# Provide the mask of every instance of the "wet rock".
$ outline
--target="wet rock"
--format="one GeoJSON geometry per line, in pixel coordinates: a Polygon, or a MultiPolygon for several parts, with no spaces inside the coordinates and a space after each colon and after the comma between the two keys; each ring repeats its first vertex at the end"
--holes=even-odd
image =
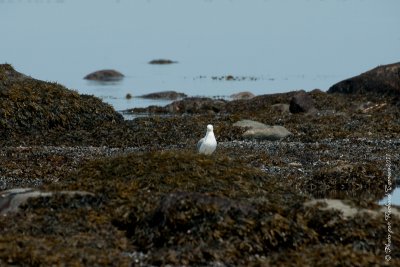
{"type": "Polygon", "coordinates": [[[168,112],[173,113],[206,113],[211,114],[218,113],[223,110],[226,104],[226,100],[216,100],[209,98],[194,97],[190,97],[182,100],[175,101],[165,107],[168,112]]]}
{"type": "Polygon", "coordinates": [[[285,128],[285,127],[277,125],[273,126],[266,125],[262,123],[256,121],[246,120],[242,120],[233,124],[233,126],[245,128],[249,128],[246,132],[242,133],[244,138],[257,139],[271,140],[273,141],[282,139],[292,134],[285,128]]]}
{"type": "Polygon", "coordinates": [[[286,114],[290,113],[289,104],[285,104],[279,103],[277,104],[273,104],[271,107],[272,110],[280,113],[286,114]]]}
{"type": "Polygon", "coordinates": [[[311,96],[309,96],[306,92],[302,91],[300,91],[300,92],[296,94],[291,98],[290,103],[289,109],[291,113],[303,113],[311,112],[315,111],[314,102],[311,96]]]}
{"type": "Polygon", "coordinates": [[[168,59],[154,59],[156,60],[152,60],[148,63],[150,64],[161,65],[172,64],[177,63],[179,62],[168,59]]]}
{"type": "Polygon", "coordinates": [[[121,73],[115,70],[109,69],[104,69],[106,70],[102,70],[96,71],[85,76],[84,79],[96,81],[101,81],[105,82],[112,81],[117,81],[123,79],[124,75],[121,73]]]}
{"type": "Polygon", "coordinates": [[[0,215],[5,215],[11,213],[18,212],[20,206],[24,204],[29,200],[36,198],[44,197],[48,197],[52,196],[56,194],[71,195],[89,195],[93,196],[93,194],[88,192],[80,191],[72,191],[50,192],[44,192],[30,188],[15,188],[10,190],[0,191],[0,215]]]}
{"type": "Polygon", "coordinates": [[[235,80],[235,77],[231,75],[228,75],[224,78],[228,81],[231,81],[235,80]]]}
{"type": "Polygon", "coordinates": [[[252,93],[247,91],[244,92],[240,92],[235,94],[232,94],[230,97],[235,100],[243,100],[250,99],[256,96],[252,93]]]}
{"type": "Polygon", "coordinates": [[[160,99],[171,100],[175,100],[179,98],[183,98],[188,96],[187,95],[183,93],[175,92],[177,91],[164,91],[160,92],[157,92],[144,95],[140,96],[141,98],[152,99],[160,99]]]}
{"type": "Polygon", "coordinates": [[[393,95],[391,96],[399,95],[400,91],[400,63],[396,63],[392,64],[379,66],[373,69],[354,77],[345,80],[338,83],[334,85],[329,88],[328,93],[358,94],[362,94],[369,93],[380,95],[393,95]]]}
{"type": "Polygon", "coordinates": [[[10,65],[4,64],[0,66],[1,87],[0,88],[0,136],[6,140],[18,133],[30,134],[37,133],[43,133],[50,130],[56,130],[65,135],[66,130],[83,130],[81,129],[89,130],[104,125],[118,124],[123,122],[123,117],[118,113],[109,105],[104,103],[98,98],[92,96],[80,95],[77,92],[70,90],[59,84],[41,81],[19,74],[10,65]]]}

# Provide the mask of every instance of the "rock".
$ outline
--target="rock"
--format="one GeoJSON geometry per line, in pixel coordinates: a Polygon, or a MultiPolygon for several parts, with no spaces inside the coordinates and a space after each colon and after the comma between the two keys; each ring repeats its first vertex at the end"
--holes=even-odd
{"type": "Polygon", "coordinates": [[[190,97],[182,100],[175,101],[165,107],[168,112],[173,113],[218,113],[225,107],[226,101],[224,100],[216,100],[209,98],[194,97],[190,97]]]}
{"type": "Polygon", "coordinates": [[[231,81],[235,80],[235,77],[231,75],[228,75],[224,78],[228,81],[231,81]]]}
{"type": "Polygon", "coordinates": [[[0,71],[0,135],[4,139],[11,138],[10,133],[21,133],[26,136],[30,134],[39,132],[43,135],[45,131],[56,130],[65,135],[67,130],[72,129],[80,129],[91,130],[99,126],[119,123],[123,123],[123,117],[109,105],[104,103],[98,98],[91,96],[78,94],[76,91],[70,90],[59,84],[41,81],[28,77],[17,72],[9,64],[1,64],[0,71]]]}
{"type": "Polygon", "coordinates": [[[178,63],[177,61],[173,61],[168,59],[157,59],[150,61],[149,64],[155,64],[160,65],[171,64],[178,63]]]}
{"type": "Polygon", "coordinates": [[[271,106],[271,108],[274,112],[275,111],[282,113],[290,113],[289,106],[289,104],[285,104],[279,103],[277,104],[275,104],[271,106]]]}
{"type": "Polygon", "coordinates": [[[311,91],[309,92],[312,94],[325,94],[325,92],[318,88],[316,88],[311,91]]]}
{"type": "Polygon", "coordinates": [[[390,95],[395,96],[400,94],[400,62],[392,64],[379,66],[371,70],[354,77],[344,80],[334,85],[329,88],[328,93],[358,94],[362,94],[369,93],[381,95],[390,95]]]}
{"type": "Polygon", "coordinates": [[[115,70],[107,69],[103,70],[100,70],[89,74],[84,77],[84,79],[96,81],[101,81],[105,82],[112,81],[118,81],[122,79],[123,79],[124,75],[121,73],[115,70]]]}
{"type": "Polygon", "coordinates": [[[5,215],[11,213],[18,212],[20,206],[26,203],[29,199],[43,197],[49,197],[55,194],[74,195],[89,195],[93,196],[93,194],[88,192],[80,191],[72,191],[50,192],[44,192],[30,188],[16,188],[14,189],[6,190],[0,192],[0,215],[5,215]]]}
{"type": "Polygon", "coordinates": [[[240,127],[245,128],[243,127],[254,129],[263,129],[267,127],[267,125],[256,121],[248,120],[240,120],[242,121],[237,121],[237,122],[233,124],[233,126],[240,127]]]}
{"type": "Polygon", "coordinates": [[[266,125],[262,123],[256,121],[248,120],[242,120],[233,124],[233,126],[245,128],[251,128],[249,129],[243,133],[243,137],[246,138],[257,139],[270,140],[273,141],[282,139],[292,134],[285,127],[277,125],[273,126],[266,125]]]}
{"type": "Polygon", "coordinates": [[[164,91],[160,92],[157,92],[144,95],[140,96],[141,98],[152,99],[160,99],[171,100],[175,100],[179,98],[183,98],[188,96],[187,95],[183,93],[175,92],[177,91],[164,91]]]}
{"type": "Polygon", "coordinates": [[[315,110],[313,99],[306,93],[307,92],[301,91],[300,92],[294,95],[291,99],[289,109],[291,113],[314,112],[315,110]]]}
{"type": "Polygon", "coordinates": [[[230,97],[235,100],[245,100],[254,98],[256,96],[252,93],[247,91],[243,92],[241,92],[234,94],[233,93],[230,97]]]}

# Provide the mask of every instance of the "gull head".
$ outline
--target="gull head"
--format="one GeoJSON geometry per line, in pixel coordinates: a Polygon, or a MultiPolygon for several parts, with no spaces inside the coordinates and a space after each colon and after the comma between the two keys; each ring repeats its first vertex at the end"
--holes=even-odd
{"type": "Polygon", "coordinates": [[[213,131],[213,126],[210,124],[208,124],[207,127],[207,132],[209,132],[213,131]]]}

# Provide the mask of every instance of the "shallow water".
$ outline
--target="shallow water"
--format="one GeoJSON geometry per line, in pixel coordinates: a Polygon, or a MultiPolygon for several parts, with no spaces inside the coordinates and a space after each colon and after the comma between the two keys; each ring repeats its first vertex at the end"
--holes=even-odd
{"type": "Polygon", "coordinates": [[[157,91],[176,90],[190,95],[213,96],[226,96],[236,92],[249,91],[258,94],[281,92],[297,89],[311,90],[317,88],[325,90],[338,81],[358,74],[379,65],[398,61],[400,42],[399,17],[400,1],[394,0],[377,1],[373,0],[257,0],[251,1],[237,0],[199,1],[175,0],[168,1],[156,0],[114,1],[76,0],[0,0],[0,62],[9,62],[19,71],[40,79],[57,82],[83,93],[99,96],[119,110],[156,104],[164,105],[169,102],[150,101],[137,98],[125,99],[127,92],[135,96],[157,91]],[[127,76],[121,83],[102,84],[90,83],[82,79],[87,73],[106,68],[117,69],[127,76]],[[180,63],[166,66],[149,65],[148,60],[163,58],[175,60],[180,63]],[[247,78],[240,81],[218,81],[211,77],[229,75],[247,78]]]}
{"type": "Polygon", "coordinates": [[[393,190],[389,195],[389,193],[382,199],[379,202],[380,205],[385,205],[387,206],[396,205],[400,206],[400,185],[393,190]]]}

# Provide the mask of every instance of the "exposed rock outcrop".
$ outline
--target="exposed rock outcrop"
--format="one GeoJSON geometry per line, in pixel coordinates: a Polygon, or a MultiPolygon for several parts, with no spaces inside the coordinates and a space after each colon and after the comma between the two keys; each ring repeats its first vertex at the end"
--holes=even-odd
{"type": "Polygon", "coordinates": [[[360,94],[370,93],[382,95],[400,95],[400,62],[392,64],[379,66],[373,69],[359,75],[342,81],[334,85],[329,88],[328,93],[360,94]]]}

